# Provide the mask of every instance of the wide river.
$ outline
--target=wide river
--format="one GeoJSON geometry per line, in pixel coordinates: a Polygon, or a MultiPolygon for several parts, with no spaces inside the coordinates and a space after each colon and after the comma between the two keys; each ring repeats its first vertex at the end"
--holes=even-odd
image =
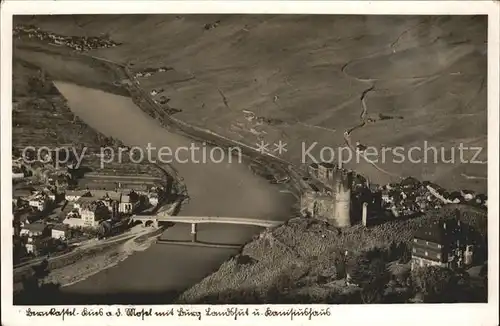
{"type": "MultiPolygon", "coordinates": [[[[206,163],[197,163],[190,160],[182,163],[174,161],[172,165],[184,179],[191,200],[183,207],[179,215],[200,216],[248,217],[285,220],[291,217],[291,206],[294,200],[291,195],[280,191],[280,186],[271,184],[251,172],[248,166],[234,158],[230,164],[228,157],[221,163],[213,163],[208,156],[206,163]]],[[[65,292],[88,294],[134,293],[151,294],[183,290],[193,285],[214,271],[237,250],[231,249],[219,249],[160,244],[155,244],[144,251],[134,253],[116,266],[102,271],[81,282],[64,288],[65,292]]],[[[122,140],[126,145],[146,147],[149,143],[152,148],[166,147],[174,152],[176,148],[191,146],[192,140],[168,131],[134,104],[130,98],[116,95],[64,82],[54,82],[57,88],[67,100],[72,111],[91,127],[104,134],[122,140]]],[[[257,227],[217,224],[203,224],[198,226],[198,240],[219,243],[245,243],[261,229],[257,227]]],[[[190,225],[178,224],[166,230],[162,238],[176,240],[189,239],[190,225]]]]}

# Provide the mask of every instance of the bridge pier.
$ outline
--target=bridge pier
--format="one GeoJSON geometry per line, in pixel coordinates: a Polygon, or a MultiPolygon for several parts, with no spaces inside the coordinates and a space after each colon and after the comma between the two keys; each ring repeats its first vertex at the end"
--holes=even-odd
{"type": "Polygon", "coordinates": [[[191,226],[191,242],[197,242],[197,225],[196,223],[192,223],[191,226]]]}

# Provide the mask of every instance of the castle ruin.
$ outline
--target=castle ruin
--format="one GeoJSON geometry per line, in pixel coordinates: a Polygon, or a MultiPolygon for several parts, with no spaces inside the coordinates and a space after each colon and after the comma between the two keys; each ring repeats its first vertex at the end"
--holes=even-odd
{"type": "Polygon", "coordinates": [[[325,220],[338,227],[348,227],[352,225],[351,217],[352,173],[348,172],[339,168],[334,168],[328,181],[331,186],[331,191],[322,192],[311,190],[307,191],[302,195],[301,202],[301,206],[303,215],[325,220]]]}

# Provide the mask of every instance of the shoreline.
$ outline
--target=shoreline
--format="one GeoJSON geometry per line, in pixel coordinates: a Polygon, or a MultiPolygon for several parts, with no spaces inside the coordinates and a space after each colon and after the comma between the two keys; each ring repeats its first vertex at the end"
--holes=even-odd
{"type": "MultiPolygon", "coordinates": [[[[166,228],[161,227],[156,229],[140,231],[135,234],[130,234],[124,233],[108,240],[109,242],[100,243],[92,247],[81,249],[77,248],[73,251],[60,256],[56,256],[49,260],[49,275],[44,278],[44,282],[50,282],[58,284],[62,287],[66,287],[80,282],[100,272],[117,265],[135,252],[145,250],[155,242],[153,241],[149,242],[147,247],[140,247],[151,238],[156,238],[162,235],[166,228]],[[68,269],[72,281],[65,284],[63,280],[67,277],[68,269]],[[90,273],[81,274],[80,270],[84,270],[93,269],[90,273]],[[84,268],[79,268],[78,264],[83,264],[84,268]],[[100,259],[96,264],[95,259],[100,259]],[[51,265],[56,265],[56,267],[51,267],[51,265]]],[[[43,261],[38,261],[21,266],[14,270],[14,284],[22,284],[23,278],[27,276],[26,274],[31,272],[32,268],[43,261]]],[[[178,210],[183,201],[176,201],[171,207],[166,209],[167,215],[178,210]]]]}
{"type": "Polygon", "coordinates": [[[62,288],[68,287],[70,286],[83,281],[92,276],[105,270],[116,266],[135,252],[145,250],[153,244],[155,239],[163,233],[164,229],[161,228],[145,234],[138,235],[137,237],[130,239],[107,251],[96,257],[90,257],[84,261],[69,265],[54,271],[59,272],[59,277],[55,276],[53,281],[50,278],[52,271],[44,281],[60,283],[62,288]],[[75,275],[73,277],[69,276],[74,280],[63,284],[60,280],[66,278],[68,273],[69,268],[69,275],[73,270],[75,275]],[[74,266],[80,264],[86,266],[86,270],[90,269],[90,272],[79,274],[80,266],[74,266]],[[139,241],[137,240],[143,237],[147,236],[145,240],[139,241]]]}

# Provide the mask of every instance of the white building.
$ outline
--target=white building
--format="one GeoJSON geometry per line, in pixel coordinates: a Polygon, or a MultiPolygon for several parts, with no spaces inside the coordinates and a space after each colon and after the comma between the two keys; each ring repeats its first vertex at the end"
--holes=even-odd
{"type": "Polygon", "coordinates": [[[119,212],[123,213],[128,214],[132,213],[133,207],[134,209],[134,204],[131,202],[130,197],[129,195],[122,195],[120,204],[119,205],[119,212]]]}
{"type": "Polygon", "coordinates": [[[67,226],[64,225],[60,226],[61,225],[57,225],[52,228],[51,233],[52,238],[57,239],[64,240],[67,238],[69,230],[68,230],[67,226]]]}
{"type": "Polygon", "coordinates": [[[96,218],[95,211],[90,209],[84,208],[85,209],[81,209],[80,212],[81,218],[85,226],[95,227],[96,226],[96,218]]]}
{"type": "Polygon", "coordinates": [[[150,193],[149,195],[148,193],[148,197],[149,203],[153,206],[157,206],[159,202],[158,197],[159,196],[155,193],[150,193]]]}
{"type": "Polygon", "coordinates": [[[12,173],[12,179],[19,179],[24,178],[24,173],[12,173]]]}
{"type": "Polygon", "coordinates": [[[391,204],[393,203],[393,198],[388,194],[390,193],[383,193],[382,196],[382,200],[384,203],[391,204]]]}
{"type": "Polygon", "coordinates": [[[467,190],[462,190],[461,193],[462,197],[467,201],[469,201],[475,198],[475,194],[471,191],[467,190]]]}
{"type": "Polygon", "coordinates": [[[31,238],[32,237],[36,237],[41,236],[45,234],[47,230],[47,225],[42,223],[36,223],[26,224],[22,226],[21,230],[20,231],[20,236],[26,235],[27,236],[31,238]]]}
{"type": "Polygon", "coordinates": [[[43,239],[37,239],[37,240],[26,244],[26,249],[27,253],[31,253],[35,255],[35,256],[39,255],[41,250],[47,246],[49,238],[45,238],[43,239]]]}
{"type": "Polygon", "coordinates": [[[70,202],[75,202],[82,197],[89,196],[90,196],[90,192],[87,190],[70,190],[65,192],[65,199],[69,201],[70,202]]]}
{"type": "Polygon", "coordinates": [[[80,209],[81,220],[82,219],[85,226],[93,227],[97,227],[101,221],[106,219],[110,217],[110,213],[108,209],[103,202],[99,201],[95,201],[84,206],[80,209]]]}
{"type": "Polygon", "coordinates": [[[35,194],[35,195],[30,198],[29,197],[28,203],[29,201],[29,206],[35,208],[40,211],[44,211],[48,206],[50,202],[50,200],[47,196],[39,194],[35,194]]]}
{"type": "Polygon", "coordinates": [[[81,218],[69,217],[63,221],[63,224],[67,225],[70,228],[75,228],[84,227],[85,225],[84,221],[81,218]]]}

